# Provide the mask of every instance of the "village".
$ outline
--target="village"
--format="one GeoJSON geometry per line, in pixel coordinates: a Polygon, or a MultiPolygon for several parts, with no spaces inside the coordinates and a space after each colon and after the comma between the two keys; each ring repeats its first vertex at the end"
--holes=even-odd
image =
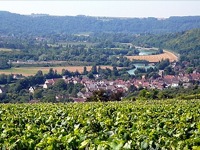
{"type": "MultiPolygon", "coordinates": [[[[104,80],[98,80],[98,76],[97,75],[96,80],[92,80],[86,77],[84,77],[81,79],[77,77],[69,77],[63,76],[63,78],[49,79],[47,79],[43,85],[41,85],[43,89],[47,89],[55,84],[58,80],[63,79],[67,84],[71,83],[76,84],[80,84],[85,85],[83,89],[77,93],[76,97],[69,97],[75,102],[85,102],[88,98],[92,96],[94,91],[99,90],[103,90],[107,91],[128,93],[129,92],[129,88],[132,86],[136,87],[137,89],[141,88],[142,89],[154,89],[163,90],[167,88],[176,88],[181,86],[185,88],[185,89],[188,88],[199,81],[200,79],[200,73],[194,72],[189,74],[185,74],[181,73],[178,75],[163,75],[163,71],[160,71],[160,77],[159,77],[155,79],[149,78],[151,79],[146,79],[144,76],[140,79],[133,79],[125,81],[120,79],[110,81],[108,80],[102,79],[104,80]]],[[[28,92],[34,93],[35,87],[30,87],[28,92]]],[[[59,102],[59,95],[57,95],[56,98],[59,102]]]]}
{"type": "MultiPolygon", "coordinates": [[[[87,75],[71,75],[73,76],[63,75],[64,76],[46,78],[41,74],[39,77],[39,83],[35,83],[32,77],[25,77],[21,74],[12,74],[13,81],[17,83],[19,81],[21,85],[18,85],[18,92],[15,86],[14,91],[20,94],[21,93],[27,96],[25,101],[30,102],[40,102],[40,98],[41,99],[47,96],[43,94],[39,97],[34,95],[39,91],[46,93],[53,93],[55,98],[56,102],[61,102],[61,99],[69,99],[73,102],[86,102],[89,98],[93,96],[94,91],[98,91],[101,90],[106,91],[112,93],[119,93],[117,92],[123,93],[123,97],[119,97],[122,99],[133,92],[143,90],[141,89],[151,90],[155,89],[156,90],[163,90],[173,88],[179,88],[181,87],[185,89],[189,88],[195,85],[199,85],[200,78],[200,74],[197,68],[192,70],[193,71],[188,72],[183,69],[175,62],[170,65],[173,70],[178,70],[176,74],[172,75],[165,73],[165,70],[158,70],[157,77],[147,77],[145,73],[140,77],[131,76],[126,80],[121,79],[120,76],[115,79],[106,79],[100,74],[93,74],[93,78],[91,78],[87,75]],[[81,85],[80,88],[74,90],[76,91],[72,93],[65,91],[68,89],[63,89],[59,91],[56,86],[56,83],[61,80],[67,85],[73,84],[74,85],[81,85]],[[22,80],[26,80],[24,84],[22,80]],[[31,82],[33,85],[29,86],[31,82]]],[[[9,95],[8,92],[12,93],[12,90],[9,90],[8,86],[0,86],[0,93],[1,99],[5,98],[1,95],[9,95]]]]}

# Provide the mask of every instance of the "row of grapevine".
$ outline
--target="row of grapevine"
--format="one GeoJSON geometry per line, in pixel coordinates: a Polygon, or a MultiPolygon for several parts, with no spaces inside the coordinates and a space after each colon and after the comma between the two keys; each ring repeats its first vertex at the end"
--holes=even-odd
{"type": "Polygon", "coordinates": [[[99,150],[108,149],[163,149],[200,149],[200,101],[198,100],[183,101],[171,100],[167,100],[165,101],[129,102],[92,103],[70,104],[0,104],[0,148],[2,149],[25,150],[32,149],[42,150],[83,149],[99,150]]]}

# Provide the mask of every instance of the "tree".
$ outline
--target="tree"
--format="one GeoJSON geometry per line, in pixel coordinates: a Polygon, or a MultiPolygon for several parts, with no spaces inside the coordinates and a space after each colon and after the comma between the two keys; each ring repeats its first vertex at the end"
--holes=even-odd
{"type": "Polygon", "coordinates": [[[46,102],[50,102],[55,103],[56,101],[56,99],[55,94],[47,94],[45,98],[43,99],[45,103],[46,102]]]}
{"type": "Polygon", "coordinates": [[[49,60],[49,59],[47,54],[43,54],[38,57],[39,59],[39,61],[45,61],[49,60]]]}
{"type": "Polygon", "coordinates": [[[164,73],[167,75],[174,75],[175,73],[172,68],[173,67],[169,66],[164,69],[164,73]]]}
{"type": "Polygon", "coordinates": [[[114,66],[112,72],[113,72],[113,76],[119,76],[119,74],[116,66],[114,66]]]}
{"type": "Polygon", "coordinates": [[[26,78],[24,79],[18,80],[15,85],[14,90],[15,88],[15,92],[19,92],[24,89],[27,89],[28,88],[30,83],[28,79],[26,78]]]}
{"type": "Polygon", "coordinates": [[[13,79],[13,76],[12,75],[8,75],[7,78],[7,83],[11,83],[13,79]]]}
{"type": "Polygon", "coordinates": [[[59,76],[57,72],[57,70],[55,70],[54,73],[53,78],[58,78],[59,76]]]}
{"type": "Polygon", "coordinates": [[[93,92],[93,96],[89,97],[87,100],[87,101],[92,102],[93,101],[94,103],[94,101],[98,102],[96,101],[103,102],[109,101],[109,97],[107,92],[105,90],[99,89],[101,90],[97,90],[93,92]]]}
{"type": "Polygon", "coordinates": [[[100,75],[102,73],[102,69],[101,66],[98,66],[98,70],[97,70],[100,75]]]}
{"type": "Polygon", "coordinates": [[[91,73],[93,74],[97,74],[98,73],[97,70],[97,66],[95,64],[93,67],[92,65],[91,73]]]}
{"type": "Polygon", "coordinates": [[[83,73],[84,75],[88,74],[87,67],[85,65],[83,69],[83,73]]]}
{"type": "Polygon", "coordinates": [[[63,69],[62,70],[62,76],[66,76],[71,77],[72,75],[72,73],[66,69],[67,70],[63,69]]]}
{"type": "Polygon", "coordinates": [[[87,77],[90,79],[94,79],[94,76],[91,72],[87,74],[87,77]]]}
{"type": "Polygon", "coordinates": [[[0,84],[6,84],[7,82],[7,75],[3,74],[1,74],[0,77],[0,84]]]}
{"type": "Polygon", "coordinates": [[[63,79],[59,79],[59,80],[55,82],[54,87],[54,89],[58,91],[62,91],[67,89],[67,85],[65,81],[63,79]]]}
{"type": "Polygon", "coordinates": [[[186,72],[189,74],[193,72],[193,68],[189,67],[191,68],[187,68],[186,72]]]}
{"type": "Polygon", "coordinates": [[[34,80],[35,84],[43,84],[45,81],[45,77],[44,79],[43,72],[40,70],[39,70],[34,77],[35,81],[34,80]]]}
{"type": "Polygon", "coordinates": [[[124,95],[122,91],[118,91],[115,93],[113,92],[110,97],[109,99],[112,101],[121,101],[121,99],[123,96],[124,95]]]}
{"type": "Polygon", "coordinates": [[[8,64],[8,60],[4,58],[0,58],[0,69],[6,69],[12,67],[8,64]]]}
{"type": "Polygon", "coordinates": [[[158,54],[162,54],[164,52],[163,49],[159,48],[158,50],[158,54]]]}
{"type": "Polygon", "coordinates": [[[158,95],[159,91],[154,89],[150,91],[150,97],[149,98],[153,99],[157,99],[158,97],[158,95]]]}
{"type": "Polygon", "coordinates": [[[137,90],[136,86],[134,84],[132,85],[128,88],[129,93],[131,93],[137,90]]]}
{"type": "Polygon", "coordinates": [[[34,93],[33,97],[37,99],[42,98],[42,94],[43,90],[35,90],[34,93]]]}
{"type": "Polygon", "coordinates": [[[74,73],[74,76],[79,76],[80,74],[78,70],[77,69],[74,73]]]}
{"type": "Polygon", "coordinates": [[[144,89],[140,91],[138,95],[140,97],[145,98],[148,93],[149,92],[145,89],[144,89]]]}
{"type": "Polygon", "coordinates": [[[168,94],[167,96],[166,92],[160,91],[157,96],[159,99],[164,99],[168,98],[168,94]]]}
{"type": "Polygon", "coordinates": [[[166,67],[170,65],[170,63],[169,59],[164,59],[166,60],[162,60],[159,64],[158,67],[160,70],[164,70],[166,67]]]}
{"type": "Polygon", "coordinates": [[[38,70],[35,76],[43,76],[43,72],[40,70],[38,70]]]}
{"type": "Polygon", "coordinates": [[[46,74],[46,78],[49,79],[53,78],[54,76],[54,72],[53,68],[50,68],[48,74],[46,74]]]}

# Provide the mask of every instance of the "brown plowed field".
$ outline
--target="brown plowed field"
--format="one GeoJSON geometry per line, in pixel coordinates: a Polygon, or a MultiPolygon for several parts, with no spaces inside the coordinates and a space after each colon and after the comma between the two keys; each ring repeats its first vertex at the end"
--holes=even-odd
{"type": "Polygon", "coordinates": [[[139,56],[126,56],[128,59],[133,60],[146,60],[150,62],[158,62],[165,59],[169,59],[171,61],[169,62],[177,61],[178,59],[178,57],[174,54],[171,52],[164,50],[164,53],[163,54],[153,55],[139,56]]]}

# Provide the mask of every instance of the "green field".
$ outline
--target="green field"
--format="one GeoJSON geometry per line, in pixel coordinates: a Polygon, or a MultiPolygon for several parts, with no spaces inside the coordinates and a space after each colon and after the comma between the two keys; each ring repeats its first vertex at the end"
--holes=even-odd
{"type": "MultiPolygon", "coordinates": [[[[21,74],[25,76],[29,76],[34,75],[39,71],[37,70],[40,70],[44,73],[42,74],[46,74],[48,73],[50,68],[54,68],[52,69],[57,70],[58,73],[61,73],[62,71],[62,69],[67,69],[67,70],[72,72],[79,71],[80,73],[84,71],[83,70],[84,66],[59,66],[57,67],[26,67],[12,68],[8,69],[0,70],[0,74],[21,74]]],[[[108,68],[112,69],[112,66],[101,66],[102,69],[108,68]]],[[[93,66],[86,66],[87,70],[90,71],[92,67],[93,66]]],[[[119,67],[118,67],[119,69],[121,68],[119,67]]]]}
{"type": "MultiPolygon", "coordinates": [[[[40,71],[40,68],[38,67],[33,67],[25,68],[27,67],[23,67],[19,68],[12,68],[8,69],[0,70],[0,74],[22,74],[26,76],[35,75],[36,74],[39,69],[40,71]]],[[[47,73],[49,71],[44,71],[44,73],[47,73]]]]}
{"type": "Polygon", "coordinates": [[[41,103],[37,104],[1,104],[0,117],[0,149],[21,149],[55,150],[72,149],[102,150],[104,149],[108,150],[135,149],[163,149],[178,149],[182,150],[190,149],[199,150],[200,146],[200,100],[181,101],[175,100],[166,100],[164,101],[124,102],[96,103],[86,103],[76,104],[72,103],[68,104],[45,104],[41,103]]]}

